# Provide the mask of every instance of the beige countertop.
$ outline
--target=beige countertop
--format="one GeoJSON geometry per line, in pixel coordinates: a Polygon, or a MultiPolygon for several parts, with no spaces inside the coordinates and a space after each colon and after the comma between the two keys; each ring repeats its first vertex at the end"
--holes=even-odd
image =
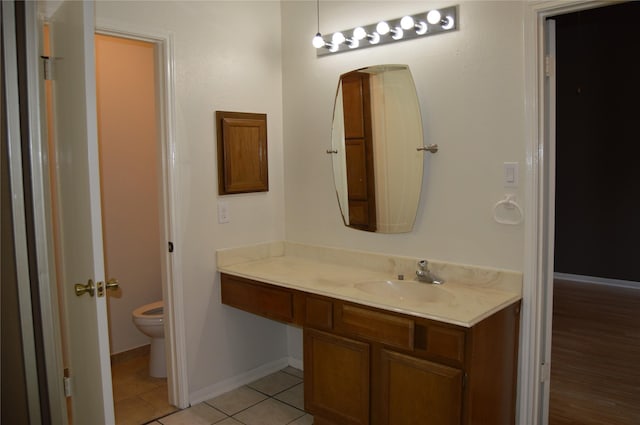
{"type": "Polygon", "coordinates": [[[522,275],[517,272],[431,261],[429,268],[446,282],[441,285],[425,284],[414,280],[417,259],[364,252],[299,244],[281,241],[251,246],[217,251],[218,271],[232,275],[280,286],[397,312],[462,326],[470,327],[503,308],[521,299],[522,275]],[[405,275],[405,280],[397,284],[398,275],[405,275]]]}

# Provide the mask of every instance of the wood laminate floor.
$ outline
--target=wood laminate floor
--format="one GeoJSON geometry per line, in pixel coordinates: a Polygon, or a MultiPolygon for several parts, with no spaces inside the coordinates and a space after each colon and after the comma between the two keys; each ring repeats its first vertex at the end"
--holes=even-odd
{"type": "Polygon", "coordinates": [[[550,425],[613,425],[640,424],[640,290],[556,280],[554,291],[553,330],[550,397],[550,425]]]}

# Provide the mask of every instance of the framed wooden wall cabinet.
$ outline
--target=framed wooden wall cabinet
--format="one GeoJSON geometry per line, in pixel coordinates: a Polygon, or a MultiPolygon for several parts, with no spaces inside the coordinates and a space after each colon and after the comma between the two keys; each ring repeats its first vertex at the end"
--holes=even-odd
{"type": "Polygon", "coordinates": [[[218,179],[219,195],[268,191],[267,125],[267,119],[266,114],[216,111],[217,144],[218,164],[218,179]]]}

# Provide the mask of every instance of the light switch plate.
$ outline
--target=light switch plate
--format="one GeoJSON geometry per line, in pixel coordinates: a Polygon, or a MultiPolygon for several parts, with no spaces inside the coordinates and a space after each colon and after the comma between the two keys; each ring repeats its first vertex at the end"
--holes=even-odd
{"type": "Polygon", "coordinates": [[[505,162],[504,165],[504,176],[503,174],[504,187],[518,187],[519,173],[519,168],[517,162],[505,162]]]}
{"type": "Polygon", "coordinates": [[[224,201],[220,200],[222,201],[218,201],[218,222],[221,224],[228,223],[230,222],[229,205],[227,201],[224,201]]]}

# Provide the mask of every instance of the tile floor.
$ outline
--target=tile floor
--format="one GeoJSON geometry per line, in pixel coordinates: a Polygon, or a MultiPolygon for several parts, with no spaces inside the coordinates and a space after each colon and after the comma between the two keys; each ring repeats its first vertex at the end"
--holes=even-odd
{"type": "Polygon", "coordinates": [[[287,368],[232,391],[189,408],[165,416],[148,423],[150,425],[299,425],[313,425],[313,417],[303,411],[303,380],[301,371],[291,367],[287,368]]]}
{"type": "Polygon", "coordinates": [[[178,410],[168,403],[167,379],[149,377],[148,369],[148,345],[147,350],[135,353],[126,358],[112,362],[112,379],[116,425],[139,425],[178,410]]]}

